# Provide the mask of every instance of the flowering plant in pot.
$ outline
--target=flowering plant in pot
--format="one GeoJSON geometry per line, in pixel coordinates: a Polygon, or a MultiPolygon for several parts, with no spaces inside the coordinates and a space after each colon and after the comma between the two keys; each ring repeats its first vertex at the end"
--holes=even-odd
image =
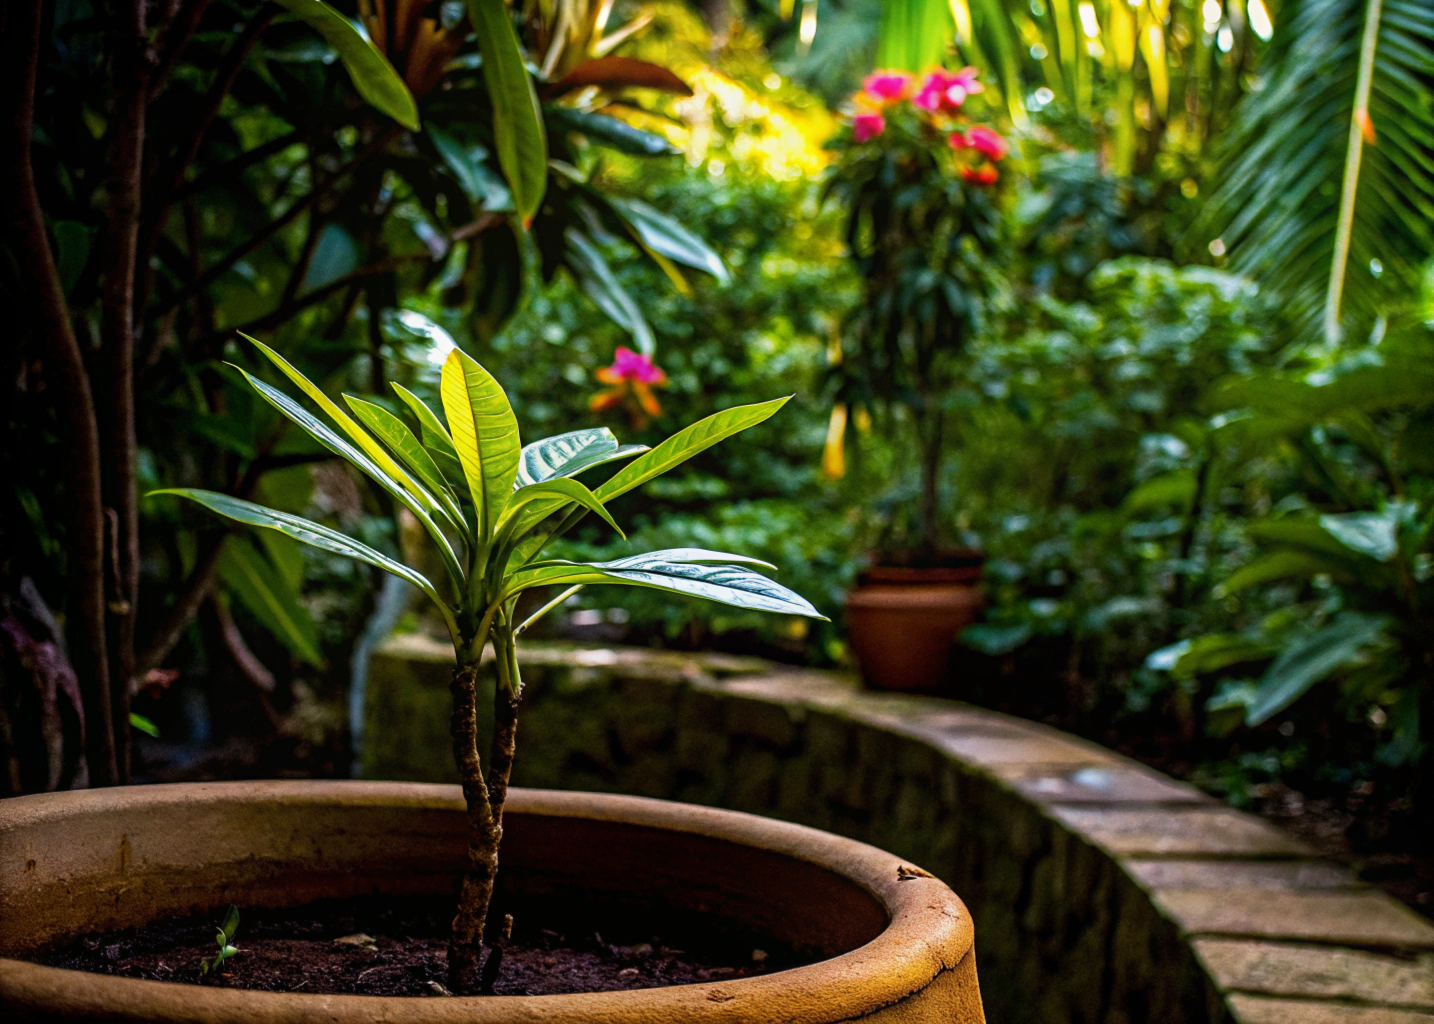
{"type": "Polygon", "coordinates": [[[965,348],[984,323],[986,310],[1000,282],[991,260],[999,245],[1001,218],[996,194],[1009,144],[995,130],[971,120],[967,100],[984,91],[974,67],[957,71],[934,70],[919,78],[900,71],[879,71],[867,77],[851,103],[849,123],[833,144],[838,154],[827,191],[847,208],[847,242],[865,294],[844,325],[834,427],[844,424],[846,406],[875,407],[890,413],[894,428],[911,436],[919,486],[904,533],[885,543],[874,568],[848,602],[848,623],[853,647],[869,683],[885,688],[929,688],[943,675],[951,641],[979,607],[979,557],[950,549],[943,528],[941,481],[944,455],[954,440],[953,403],[965,348]]]}
{"type": "Polygon", "coordinates": [[[546,546],[591,512],[621,532],[605,505],[726,438],[771,417],[788,399],[730,408],[687,427],[656,447],[621,445],[607,428],[581,429],[522,445],[514,413],[500,384],[478,363],[456,348],[443,365],[440,388],[444,418],[396,383],[392,389],[412,419],[412,426],[380,404],[345,395],[348,413],[272,349],[255,340],[254,345],[329,418],[334,430],[284,392],[246,371],[239,370],[258,394],[325,447],[372,479],[419,521],[437,550],[446,577],[436,580],[326,526],[217,492],[180,487],[153,492],[185,497],[237,522],[281,532],[304,543],[376,566],[411,583],[433,601],[452,638],[457,660],[452,677],[451,740],[469,817],[467,856],[448,949],[449,987],[456,993],[475,989],[487,916],[493,897],[522,688],[515,643],[523,631],[582,587],[598,584],[641,586],[757,610],[822,618],[805,599],[754,570],[774,566],[738,555],[691,548],[663,550],[595,564],[541,557],[546,546]],[[485,646],[492,645],[497,680],[490,754],[480,749],[479,666],[485,646]],[[517,613],[518,598],[535,588],[558,588],[557,595],[522,620],[517,613]],[[595,490],[576,480],[579,473],[627,459],[627,464],[595,490]]]}

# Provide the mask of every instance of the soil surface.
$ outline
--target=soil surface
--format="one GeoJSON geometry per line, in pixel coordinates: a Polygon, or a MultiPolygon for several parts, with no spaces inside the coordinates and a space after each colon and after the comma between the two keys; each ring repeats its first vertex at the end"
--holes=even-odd
{"type": "MultiPolygon", "coordinates": [[[[232,944],[239,950],[217,972],[201,979],[199,963],[217,952],[214,936],[223,913],[156,921],[145,927],[86,937],[36,959],[51,966],[146,979],[272,991],[399,996],[444,996],[447,970],[446,932],[454,910],[450,898],[374,898],[324,901],[293,910],[240,909],[240,926],[232,944]]],[[[579,914],[564,914],[549,907],[515,907],[513,934],[502,960],[494,995],[535,995],[640,989],[766,974],[813,961],[775,943],[732,931],[719,922],[661,920],[631,908],[584,905],[579,914]]]]}

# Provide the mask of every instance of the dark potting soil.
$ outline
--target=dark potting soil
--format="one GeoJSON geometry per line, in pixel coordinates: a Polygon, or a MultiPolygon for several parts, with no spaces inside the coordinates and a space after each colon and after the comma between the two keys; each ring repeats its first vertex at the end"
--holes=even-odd
{"type": "MultiPolygon", "coordinates": [[[[274,910],[240,907],[240,927],[232,944],[239,950],[217,973],[200,979],[200,961],[215,955],[214,933],[224,913],[164,919],[140,928],[88,936],[35,959],[50,966],[145,979],[267,991],[398,996],[443,996],[447,978],[446,933],[454,911],[451,898],[407,897],[367,897],[324,901],[296,909],[274,910]]],[[[801,955],[774,942],[690,915],[679,920],[621,906],[599,906],[586,901],[576,913],[549,906],[514,906],[514,928],[493,993],[499,995],[535,995],[639,989],[759,975],[812,962],[814,957],[801,955]]]]}

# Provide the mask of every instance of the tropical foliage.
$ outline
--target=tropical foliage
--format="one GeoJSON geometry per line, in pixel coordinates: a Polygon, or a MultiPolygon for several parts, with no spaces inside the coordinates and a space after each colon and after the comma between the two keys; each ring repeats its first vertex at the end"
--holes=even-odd
{"type": "Polygon", "coordinates": [[[806,600],[751,568],[776,568],[760,560],[697,548],[666,549],[599,563],[540,557],[547,546],[590,512],[621,533],[605,505],[729,437],[774,415],[787,399],[727,409],[688,427],[655,447],[621,445],[607,428],[575,430],[521,446],[516,418],[501,386],[480,364],[455,348],[443,364],[441,388],[443,418],[400,384],[392,388],[410,423],[377,402],[344,395],[352,417],[271,348],[254,341],[255,347],[339,429],[335,431],[283,392],[245,370],[238,371],[262,398],[309,435],[375,482],[420,523],[439,556],[444,575],[434,582],[417,569],[319,523],[217,492],[191,488],[160,489],[150,495],[180,495],[241,524],[273,530],[305,544],[380,568],[417,588],[433,602],[448,629],[456,654],[451,735],[470,820],[469,855],[449,948],[449,984],[456,993],[474,989],[497,863],[502,811],[513,761],[520,677],[515,641],[526,628],[587,585],[612,584],[649,588],[767,612],[822,617],[806,600]],[[479,707],[478,665],[491,643],[497,679],[492,709],[479,707]],[[554,587],[560,593],[521,619],[517,605],[525,591],[554,587]],[[595,490],[575,480],[578,474],[615,462],[627,463],[595,490]]]}

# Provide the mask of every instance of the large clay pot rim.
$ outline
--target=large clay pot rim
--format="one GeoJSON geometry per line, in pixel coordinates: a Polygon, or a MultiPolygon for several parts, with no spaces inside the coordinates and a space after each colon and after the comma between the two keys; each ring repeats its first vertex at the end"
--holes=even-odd
{"type": "MultiPolygon", "coordinates": [[[[881,934],[860,948],[816,964],[757,977],[631,991],[539,996],[453,997],[394,997],[245,991],[101,975],[0,958],[0,1000],[20,996],[27,1005],[62,1003],[67,1015],[111,1014],[204,1024],[228,1020],[272,1024],[297,1021],[434,1022],[489,1024],[539,1020],[560,1024],[776,1020],[796,1024],[862,1017],[919,992],[970,954],[974,934],[967,909],[945,884],[876,847],[807,827],[743,813],[638,797],[514,788],[507,807],[513,813],[633,823],[730,841],[771,851],[836,871],[868,891],[884,906],[891,920],[881,934]]],[[[32,823],[74,817],[96,809],[142,811],[161,804],[270,801],[461,809],[464,803],[458,786],[416,783],[267,781],[160,785],[36,795],[0,801],[0,860],[6,834],[32,823]]]]}

